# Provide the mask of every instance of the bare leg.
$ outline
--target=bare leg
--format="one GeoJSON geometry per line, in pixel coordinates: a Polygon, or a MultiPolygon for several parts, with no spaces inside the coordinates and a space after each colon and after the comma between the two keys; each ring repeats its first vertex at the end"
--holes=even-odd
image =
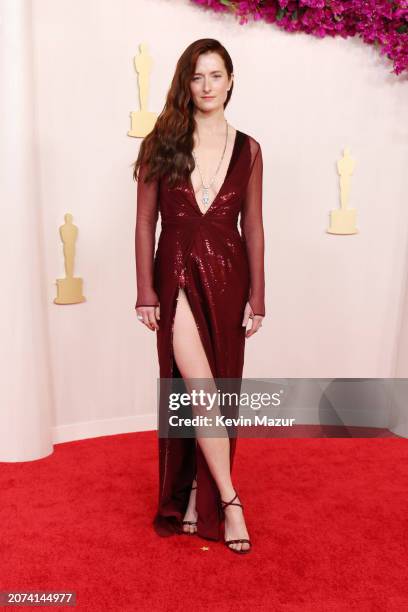
{"type": "MultiPolygon", "coordinates": [[[[196,378],[212,379],[214,392],[216,387],[212,374],[191,309],[183,289],[180,288],[174,323],[173,338],[174,356],[183,379],[196,378]]],[[[220,492],[221,498],[225,501],[230,501],[236,493],[231,480],[229,437],[216,438],[204,437],[197,434],[197,441],[202,450],[209,468],[220,492]]],[[[249,538],[242,510],[239,506],[230,505],[225,510],[225,539],[249,538]]],[[[184,520],[196,521],[195,501],[196,489],[191,492],[188,508],[184,520]]],[[[248,543],[237,543],[229,546],[238,550],[250,548],[248,543]]],[[[192,532],[196,530],[194,526],[185,525],[183,530],[192,532]]],[[[235,501],[240,502],[238,496],[235,501]]]]}

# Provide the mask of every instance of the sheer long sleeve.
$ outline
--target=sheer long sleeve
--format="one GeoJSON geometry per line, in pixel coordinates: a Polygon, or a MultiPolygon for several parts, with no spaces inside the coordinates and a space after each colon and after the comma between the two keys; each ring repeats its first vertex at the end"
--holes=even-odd
{"type": "Polygon", "coordinates": [[[262,214],[262,196],[263,164],[262,151],[260,145],[254,139],[251,143],[251,152],[252,166],[250,176],[247,187],[240,219],[241,233],[245,243],[248,256],[250,275],[250,291],[249,302],[254,314],[265,316],[265,290],[264,267],[264,234],[262,214]]]}
{"type": "Polygon", "coordinates": [[[143,163],[139,169],[137,185],[137,205],[135,235],[135,254],[136,264],[137,298],[135,308],[141,306],[151,306],[160,304],[154,287],[153,267],[154,257],[156,228],[159,208],[158,203],[158,179],[145,184],[144,179],[147,167],[143,163]]]}

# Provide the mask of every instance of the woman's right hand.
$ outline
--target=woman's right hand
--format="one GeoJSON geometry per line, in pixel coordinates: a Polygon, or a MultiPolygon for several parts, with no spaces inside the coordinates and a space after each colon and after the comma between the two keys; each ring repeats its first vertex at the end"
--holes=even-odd
{"type": "Polygon", "coordinates": [[[139,321],[145,325],[152,331],[159,330],[158,320],[160,320],[160,305],[156,306],[144,306],[136,307],[137,316],[139,321]]]}

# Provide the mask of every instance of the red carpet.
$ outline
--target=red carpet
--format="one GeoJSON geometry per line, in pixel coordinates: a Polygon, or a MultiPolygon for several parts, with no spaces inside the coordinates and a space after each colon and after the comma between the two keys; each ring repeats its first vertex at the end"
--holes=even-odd
{"type": "Polygon", "coordinates": [[[0,465],[1,506],[1,590],[24,590],[77,591],[77,610],[96,611],[228,610],[317,611],[408,611],[408,447],[406,439],[239,439],[234,467],[235,484],[245,507],[253,553],[239,557],[222,545],[187,536],[159,538],[150,525],[156,506],[157,484],[156,432],[142,432],[56,445],[54,455],[32,462],[0,465]]]}

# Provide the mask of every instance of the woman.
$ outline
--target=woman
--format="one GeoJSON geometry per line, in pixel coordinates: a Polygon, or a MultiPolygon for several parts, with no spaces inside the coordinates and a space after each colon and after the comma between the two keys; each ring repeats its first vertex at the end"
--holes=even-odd
{"type": "MultiPolygon", "coordinates": [[[[259,144],[254,138],[230,126],[223,115],[233,89],[233,65],[227,50],[215,39],[201,39],[191,44],[179,59],[163,112],[159,116],[152,132],[143,140],[134,169],[134,179],[138,180],[135,246],[138,296],[135,307],[140,321],[157,334],[157,345],[161,378],[182,378],[191,390],[191,379],[208,379],[215,383],[214,378],[242,378],[245,340],[258,331],[265,313],[264,296],[264,237],[262,219],[262,152],[259,144]],[[159,209],[162,226],[155,257],[155,233],[159,209]],[[239,214],[241,234],[236,226],[239,214]],[[245,329],[251,318],[251,329],[245,329]]],[[[232,551],[243,554],[250,551],[251,545],[240,500],[230,479],[237,438],[200,436],[194,438],[159,437],[159,467],[160,481],[158,509],[154,521],[156,532],[163,536],[179,533],[196,534],[206,539],[220,540],[222,520],[225,528],[224,541],[232,551]]],[[[162,418],[166,408],[159,406],[162,418]]]]}

